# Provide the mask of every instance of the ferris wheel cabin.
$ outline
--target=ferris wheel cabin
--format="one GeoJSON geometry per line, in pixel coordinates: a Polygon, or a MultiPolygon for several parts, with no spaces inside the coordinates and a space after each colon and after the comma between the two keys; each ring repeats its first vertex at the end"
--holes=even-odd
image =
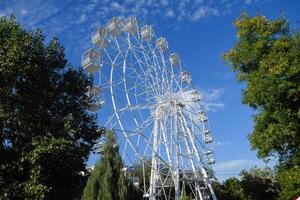
{"type": "Polygon", "coordinates": [[[146,25],[142,27],[141,30],[141,35],[143,40],[150,41],[154,35],[154,33],[152,27],[153,26],[147,25],[146,25]]]}
{"type": "Polygon", "coordinates": [[[206,151],[204,153],[206,157],[206,162],[209,164],[214,164],[215,163],[215,159],[212,151],[210,150],[206,151]]]}
{"type": "Polygon", "coordinates": [[[204,139],[203,137],[205,143],[211,143],[212,141],[212,136],[210,131],[209,130],[205,130],[204,133],[204,137],[203,135],[204,139]]]}
{"type": "Polygon", "coordinates": [[[191,97],[194,102],[199,102],[200,100],[200,95],[198,91],[194,89],[195,90],[192,90],[190,94],[191,94],[191,97]]]}
{"type": "Polygon", "coordinates": [[[130,17],[125,20],[125,25],[124,30],[129,33],[131,34],[135,34],[137,31],[137,21],[135,17],[130,17]]]}
{"type": "Polygon", "coordinates": [[[92,33],[92,37],[91,37],[93,45],[94,45],[99,48],[101,49],[107,47],[108,43],[107,40],[107,36],[108,32],[107,28],[103,27],[99,27],[92,33]]]}
{"type": "Polygon", "coordinates": [[[121,32],[121,19],[118,17],[114,17],[109,21],[107,26],[111,34],[115,36],[119,36],[121,32]]]}
{"type": "Polygon", "coordinates": [[[158,38],[156,41],[156,45],[161,51],[166,52],[168,49],[168,44],[166,38],[162,37],[158,38]]]}
{"type": "Polygon", "coordinates": [[[187,84],[190,84],[192,79],[190,75],[187,71],[182,71],[180,75],[182,81],[187,84]]]}
{"type": "Polygon", "coordinates": [[[90,105],[89,110],[93,112],[95,112],[101,108],[104,104],[103,93],[102,95],[102,90],[101,86],[94,86],[89,89],[88,96],[92,99],[92,103],[90,105]]]}
{"type": "Polygon", "coordinates": [[[87,71],[92,74],[93,73],[99,68],[99,64],[100,54],[99,52],[93,49],[90,49],[84,53],[82,57],[81,62],[83,69],[87,71]]]}
{"type": "Polygon", "coordinates": [[[180,59],[177,53],[172,53],[169,57],[170,62],[173,67],[178,67],[180,64],[180,59]]]}

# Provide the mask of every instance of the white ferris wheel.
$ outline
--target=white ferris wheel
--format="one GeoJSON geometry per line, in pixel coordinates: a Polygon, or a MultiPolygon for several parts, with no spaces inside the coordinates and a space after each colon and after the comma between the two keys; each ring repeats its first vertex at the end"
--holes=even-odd
{"type": "Polygon", "coordinates": [[[215,163],[212,144],[212,137],[205,109],[201,103],[201,98],[199,92],[191,86],[191,77],[189,73],[183,70],[178,54],[170,52],[166,38],[157,36],[150,24],[139,28],[135,17],[130,17],[124,20],[119,17],[113,17],[106,26],[99,27],[91,34],[92,48],[86,51],[82,57],[82,66],[88,73],[94,77],[94,85],[89,91],[94,103],[89,107],[92,112],[97,112],[101,126],[114,130],[117,135],[121,154],[125,165],[124,169],[135,186],[143,191],[143,197],[150,200],[161,199],[179,199],[184,190],[189,192],[193,199],[210,199],[217,200],[211,184],[213,176],[211,165],[215,163]],[[142,166],[143,175],[139,177],[130,172],[136,165],[142,166]]]}

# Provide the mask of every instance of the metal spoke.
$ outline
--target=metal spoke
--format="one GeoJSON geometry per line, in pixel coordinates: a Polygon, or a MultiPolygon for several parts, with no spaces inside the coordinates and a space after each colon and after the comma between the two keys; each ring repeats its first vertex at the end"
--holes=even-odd
{"type": "Polygon", "coordinates": [[[82,59],[82,65],[94,78],[95,87],[98,86],[97,100],[95,95],[91,96],[95,101],[95,107],[99,115],[99,124],[109,129],[113,129],[117,135],[121,154],[125,166],[133,167],[138,163],[142,164],[143,175],[140,179],[139,188],[149,200],[163,199],[168,200],[178,200],[185,187],[189,187],[190,195],[194,199],[206,200],[206,195],[202,188],[203,183],[210,195],[210,199],[216,199],[207,170],[211,170],[212,160],[207,160],[213,156],[213,148],[209,122],[200,100],[192,87],[184,81],[182,74],[183,70],[179,58],[174,58],[164,38],[158,38],[151,26],[143,26],[139,30],[135,18],[122,19],[117,17],[110,21],[112,25],[102,29],[106,31],[93,36],[93,48],[85,53],[82,59]],[[145,167],[150,168],[151,172],[149,178],[146,174],[145,167]],[[205,113],[205,120],[202,118],[205,113]]]}

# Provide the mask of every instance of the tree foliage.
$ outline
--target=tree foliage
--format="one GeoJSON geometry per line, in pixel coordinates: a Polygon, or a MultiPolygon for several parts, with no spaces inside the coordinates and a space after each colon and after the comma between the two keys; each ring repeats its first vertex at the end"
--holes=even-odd
{"type": "Polygon", "coordinates": [[[283,200],[289,199],[290,200],[294,199],[297,195],[300,196],[300,168],[297,166],[295,166],[290,168],[280,167],[277,174],[277,179],[281,187],[280,190],[281,190],[280,195],[278,199],[283,200]]]}
{"type": "Polygon", "coordinates": [[[0,142],[0,199],[74,199],[80,191],[79,187],[81,179],[79,172],[85,170],[85,162],[96,138],[100,135],[101,131],[97,131],[97,122],[95,117],[87,113],[86,109],[90,102],[90,98],[86,95],[87,89],[91,82],[82,71],[73,69],[67,62],[63,48],[55,37],[48,44],[44,44],[44,37],[39,29],[35,32],[26,31],[13,18],[0,17],[0,142]]]}
{"type": "Polygon", "coordinates": [[[231,64],[232,68],[237,74],[240,81],[247,83],[247,86],[243,93],[243,102],[247,104],[251,107],[257,109],[258,113],[254,118],[255,124],[254,130],[250,137],[251,144],[254,149],[258,150],[258,156],[264,158],[273,155],[279,155],[282,161],[295,155],[299,156],[300,140],[300,30],[294,33],[290,31],[287,20],[282,17],[275,20],[269,20],[265,17],[260,15],[252,18],[245,14],[234,23],[237,30],[238,40],[236,44],[224,57],[227,62],[231,64]]]}
{"type": "Polygon", "coordinates": [[[127,180],[123,171],[122,172],[123,166],[122,160],[119,154],[119,148],[115,137],[113,131],[108,131],[106,135],[107,140],[105,144],[102,158],[99,160],[91,174],[84,189],[82,199],[85,200],[131,200],[140,199],[142,198],[137,198],[138,192],[136,188],[127,180]]]}
{"type": "Polygon", "coordinates": [[[245,198],[244,192],[241,186],[240,181],[236,178],[230,178],[223,182],[224,183],[214,182],[213,185],[214,191],[217,197],[217,199],[228,200],[247,200],[249,199],[245,198]]]}
{"type": "Polygon", "coordinates": [[[234,24],[237,30],[238,41],[232,49],[223,56],[225,60],[237,74],[238,79],[242,82],[246,83],[246,87],[243,93],[243,102],[258,111],[254,117],[255,126],[253,131],[249,136],[252,148],[257,151],[258,157],[266,159],[274,156],[279,158],[279,173],[284,173],[278,175],[280,184],[282,189],[288,187],[281,180],[286,179],[283,177],[294,177],[289,179],[291,188],[295,188],[291,192],[296,192],[295,186],[299,183],[300,178],[299,173],[296,173],[300,164],[300,30],[295,31],[291,31],[287,20],[283,17],[273,20],[269,20],[265,17],[261,15],[251,17],[245,14],[236,20],[234,24]]]}
{"type": "Polygon", "coordinates": [[[221,184],[217,182],[213,184],[218,199],[227,200],[275,200],[278,196],[279,190],[279,186],[277,182],[275,172],[269,168],[260,168],[254,167],[248,170],[242,170],[240,174],[240,180],[236,178],[230,178],[221,184]]]}
{"type": "Polygon", "coordinates": [[[279,191],[279,186],[277,181],[276,178],[275,172],[270,168],[266,167],[267,168],[261,168],[253,167],[249,170],[243,170],[240,174],[241,178],[240,182],[245,194],[250,197],[251,197],[252,200],[273,200],[277,198],[279,191]]]}

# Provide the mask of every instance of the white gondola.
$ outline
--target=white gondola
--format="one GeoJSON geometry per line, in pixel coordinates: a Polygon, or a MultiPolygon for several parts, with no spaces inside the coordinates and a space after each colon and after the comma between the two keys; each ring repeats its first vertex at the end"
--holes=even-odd
{"type": "Polygon", "coordinates": [[[146,25],[142,27],[141,30],[141,35],[143,40],[145,40],[150,41],[154,35],[154,30],[153,32],[152,26],[148,25],[146,25]]]}
{"type": "Polygon", "coordinates": [[[96,143],[93,147],[92,149],[93,153],[98,154],[102,154],[104,150],[104,147],[100,144],[96,143]]]}
{"type": "Polygon", "coordinates": [[[182,71],[180,75],[182,81],[187,84],[190,84],[192,79],[191,78],[190,74],[186,71],[182,71]]]}
{"type": "Polygon", "coordinates": [[[94,73],[98,68],[99,70],[100,55],[101,54],[97,51],[93,49],[90,49],[84,53],[82,57],[81,62],[83,69],[89,72],[90,73],[94,73]]]}
{"type": "Polygon", "coordinates": [[[191,94],[191,97],[194,102],[199,102],[200,100],[200,95],[198,91],[194,89],[195,90],[192,90],[190,94],[191,94]]]}
{"type": "Polygon", "coordinates": [[[215,162],[215,160],[212,150],[208,150],[204,152],[204,153],[206,157],[206,162],[209,164],[214,164],[215,162]]]}
{"type": "Polygon", "coordinates": [[[161,37],[157,39],[156,42],[156,46],[162,51],[167,51],[168,49],[168,44],[166,38],[162,37],[161,37]]]}
{"type": "Polygon", "coordinates": [[[139,186],[139,177],[133,176],[134,177],[129,177],[129,181],[136,187],[138,188],[139,186]]]}
{"type": "Polygon", "coordinates": [[[215,163],[215,159],[213,155],[214,154],[209,154],[209,156],[207,156],[206,161],[208,164],[214,164],[215,163]]]}
{"type": "Polygon", "coordinates": [[[121,32],[121,19],[118,17],[114,17],[109,21],[107,26],[111,34],[115,36],[119,36],[121,32]]]}
{"type": "Polygon", "coordinates": [[[208,156],[212,154],[212,151],[210,150],[206,150],[208,151],[204,151],[204,153],[207,157],[208,156]]]}
{"type": "Polygon", "coordinates": [[[123,172],[126,173],[125,176],[128,172],[129,174],[133,172],[134,172],[134,168],[131,166],[124,166],[122,169],[123,172]]]}
{"type": "Polygon", "coordinates": [[[173,53],[171,54],[170,54],[169,58],[170,62],[173,67],[178,67],[180,64],[180,59],[177,53],[173,53]]]}
{"type": "MultiPolygon", "coordinates": [[[[175,50],[171,52],[166,39],[156,35],[154,27],[140,25],[133,16],[125,19],[116,17],[110,18],[109,23],[104,25],[102,29],[97,29],[91,36],[93,50],[87,53],[81,61],[86,71],[97,73],[89,74],[96,81],[92,82],[103,87],[93,88],[86,95],[86,99],[90,95],[90,103],[89,110],[101,112],[101,119],[98,123],[105,125],[107,129],[117,130],[120,141],[110,145],[117,149],[120,144],[119,152],[125,162],[121,173],[129,181],[130,185],[143,193],[144,198],[152,200],[162,199],[167,200],[180,199],[181,192],[188,191],[191,199],[204,200],[208,194],[210,200],[216,200],[215,194],[210,181],[210,176],[213,172],[210,164],[214,163],[214,157],[208,158],[209,155],[214,155],[212,144],[213,140],[212,133],[204,130],[210,130],[209,122],[204,117],[199,120],[199,114],[203,110],[203,116],[207,116],[204,106],[200,104],[203,98],[201,91],[193,86],[187,72],[183,71],[180,55],[175,50]],[[212,153],[204,152],[212,149],[212,153]],[[201,188],[205,188],[205,192],[201,188]]],[[[93,151],[103,156],[107,148],[99,142],[94,146],[93,151]]]]}
{"type": "Polygon", "coordinates": [[[207,122],[208,120],[207,115],[206,117],[205,112],[199,112],[199,121],[203,123],[207,122]]]}
{"type": "Polygon", "coordinates": [[[130,17],[125,20],[125,25],[124,30],[129,33],[131,34],[135,34],[137,31],[137,21],[135,17],[130,17]]]}
{"type": "Polygon", "coordinates": [[[91,38],[92,40],[93,45],[94,45],[99,48],[103,48],[107,47],[108,44],[107,39],[108,32],[107,28],[103,27],[98,27],[92,34],[91,38]]]}
{"type": "Polygon", "coordinates": [[[122,168],[121,171],[123,171],[125,174],[128,170],[128,166],[127,168],[126,166],[122,168]]]}
{"type": "Polygon", "coordinates": [[[209,130],[205,130],[204,133],[204,137],[203,135],[204,139],[203,137],[205,143],[211,143],[212,141],[212,136],[210,131],[209,130]]]}
{"type": "Polygon", "coordinates": [[[104,147],[107,141],[106,137],[101,137],[93,147],[92,149],[93,153],[100,154],[102,154],[104,151],[104,147]]]}
{"type": "Polygon", "coordinates": [[[102,91],[102,90],[101,86],[94,86],[90,88],[88,94],[91,99],[92,97],[92,103],[90,105],[89,110],[93,112],[95,112],[101,108],[104,104],[103,96],[102,91]]]}

